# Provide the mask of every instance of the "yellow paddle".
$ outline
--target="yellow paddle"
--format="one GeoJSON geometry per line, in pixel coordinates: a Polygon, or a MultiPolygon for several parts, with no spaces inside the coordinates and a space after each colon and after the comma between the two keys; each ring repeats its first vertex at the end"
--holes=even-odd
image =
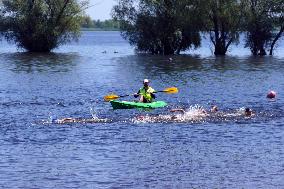
{"type": "MultiPolygon", "coordinates": [[[[109,101],[124,97],[131,96],[135,94],[122,95],[110,94],[106,96],[104,96],[104,100],[107,101],[109,101]]],[[[164,92],[168,94],[171,94],[178,93],[178,88],[174,87],[169,87],[171,88],[167,88],[163,90],[159,91],[156,91],[153,93],[164,92]]]]}

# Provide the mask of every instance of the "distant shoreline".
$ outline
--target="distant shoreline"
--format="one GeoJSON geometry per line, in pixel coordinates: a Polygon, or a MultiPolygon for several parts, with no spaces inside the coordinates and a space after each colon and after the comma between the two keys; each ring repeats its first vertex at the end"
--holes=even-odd
{"type": "Polygon", "coordinates": [[[121,31],[119,29],[113,28],[81,28],[81,31],[121,31]]]}

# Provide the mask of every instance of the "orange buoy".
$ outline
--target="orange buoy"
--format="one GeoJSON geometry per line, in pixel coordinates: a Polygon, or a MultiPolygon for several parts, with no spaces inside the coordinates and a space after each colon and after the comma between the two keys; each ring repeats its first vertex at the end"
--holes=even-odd
{"type": "Polygon", "coordinates": [[[268,96],[266,97],[271,99],[276,97],[276,92],[274,91],[269,91],[267,95],[268,96]]]}

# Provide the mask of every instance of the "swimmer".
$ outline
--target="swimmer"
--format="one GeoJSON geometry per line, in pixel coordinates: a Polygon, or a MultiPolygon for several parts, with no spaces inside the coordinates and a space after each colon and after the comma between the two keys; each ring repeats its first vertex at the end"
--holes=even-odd
{"type": "Polygon", "coordinates": [[[246,117],[249,117],[254,115],[251,109],[249,108],[245,108],[245,109],[244,113],[246,117]]]}
{"type": "Polygon", "coordinates": [[[179,112],[183,114],[185,114],[185,110],[183,109],[171,109],[170,112],[179,112]]]}
{"type": "MultiPolygon", "coordinates": [[[[183,109],[173,109],[169,111],[172,112],[179,112],[183,114],[184,114],[187,112],[183,109]]],[[[198,111],[200,114],[207,114],[206,110],[200,107],[199,106],[198,111]]],[[[214,111],[217,111],[217,109],[218,111],[217,106],[212,107],[214,108],[214,111]]],[[[212,109],[211,112],[213,111],[212,109]]]]}
{"type": "Polygon", "coordinates": [[[51,121],[54,123],[60,124],[73,123],[93,123],[106,122],[110,121],[107,119],[91,118],[87,119],[71,118],[60,118],[62,119],[58,119],[51,121]]]}
{"type": "Polygon", "coordinates": [[[218,107],[215,105],[214,104],[211,108],[210,112],[213,113],[219,112],[218,111],[218,107]]]}

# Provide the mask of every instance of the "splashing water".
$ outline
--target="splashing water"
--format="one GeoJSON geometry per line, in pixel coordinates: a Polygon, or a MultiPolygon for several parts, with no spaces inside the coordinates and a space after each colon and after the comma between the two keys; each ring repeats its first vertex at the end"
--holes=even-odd
{"type": "Polygon", "coordinates": [[[55,116],[51,114],[53,113],[49,112],[49,115],[47,121],[46,121],[43,123],[49,124],[54,122],[54,120],[56,120],[55,116]]]}
{"type": "Polygon", "coordinates": [[[153,123],[162,122],[166,123],[171,122],[196,122],[201,121],[208,115],[202,106],[198,105],[193,105],[195,106],[191,106],[182,113],[178,113],[162,115],[153,116],[146,114],[148,115],[143,116],[143,115],[135,117],[136,118],[131,119],[131,122],[136,123],[153,123]]]}
{"type": "Polygon", "coordinates": [[[92,116],[92,118],[96,120],[99,119],[98,116],[98,114],[95,108],[94,107],[90,107],[90,113],[92,116]]]}

